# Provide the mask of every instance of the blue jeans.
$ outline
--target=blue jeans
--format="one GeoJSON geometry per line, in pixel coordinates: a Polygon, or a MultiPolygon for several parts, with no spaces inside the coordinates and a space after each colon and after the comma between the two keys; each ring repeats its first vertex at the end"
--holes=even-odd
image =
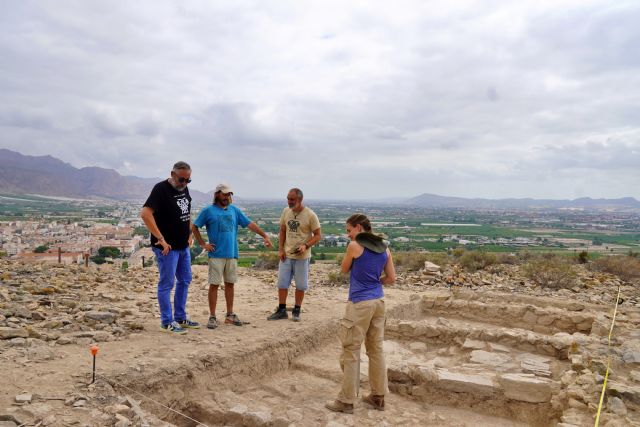
{"type": "Polygon", "coordinates": [[[166,325],[175,321],[187,320],[186,305],[189,285],[192,279],[190,260],[190,251],[188,247],[180,250],[172,250],[166,255],[162,255],[162,250],[154,247],[153,251],[156,257],[159,272],[158,293],[158,299],[161,316],[161,324],[166,325]],[[174,280],[176,283],[174,298],[174,311],[172,314],[171,297],[171,292],[174,286],[174,280]]]}
{"type": "Polygon", "coordinates": [[[305,291],[308,289],[308,276],[310,259],[297,259],[285,258],[285,260],[279,262],[278,280],[277,287],[280,289],[289,289],[292,279],[295,279],[296,290],[305,291]]]}

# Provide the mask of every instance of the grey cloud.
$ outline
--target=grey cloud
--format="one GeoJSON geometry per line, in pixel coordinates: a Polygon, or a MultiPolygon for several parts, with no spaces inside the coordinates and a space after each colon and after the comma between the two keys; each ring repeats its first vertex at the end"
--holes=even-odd
{"type": "Polygon", "coordinates": [[[24,128],[36,130],[50,130],[53,126],[51,118],[46,114],[38,111],[10,110],[0,111],[0,126],[14,127],[19,128],[24,128]]]}
{"type": "Polygon", "coordinates": [[[382,139],[389,140],[399,140],[404,139],[403,133],[398,129],[392,126],[386,126],[373,130],[372,136],[382,139]]]}
{"type": "Polygon", "coordinates": [[[635,134],[631,141],[626,138],[610,138],[605,141],[590,141],[580,144],[575,143],[559,146],[544,146],[536,149],[538,156],[537,162],[539,166],[556,169],[569,169],[573,168],[606,170],[630,168],[637,170],[640,166],[640,134],[635,134]]]}
{"type": "Polygon", "coordinates": [[[544,42],[542,47],[558,66],[574,74],[592,74],[640,66],[640,53],[636,47],[640,34],[640,27],[636,24],[640,19],[640,5],[636,2],[609,3],[607,8],[599,4],[567,11],[550,11],[537,17],[532,22],[530,34],[536,39],[544,42]]]}
{"type": "Polygon", "coordinates": [[[89,121],[91,126],[98,131],[99,135],[108,138],[115,138],[125,136],[129,134],[129,129],[117,114],[105,111],[94,111],[89,116],[89,121]]]}
{"type": "Polygon", "coordinates": [[[151,137],[159,135],[162,131],[162,125],[156,117],[147,116],[139,120],[134,124],[135,132],[139,135],[147,137],[151,137]]]}
{"type": "Polygon", "coordinates": [[[202,148],[208,145],[240,152],[249,149],[265,150],[269,151],[286,149],[295,147],[295,142],[290,138],[279,124],[277,116],[275,124],[261,123],[259,119],[260,112],[255,105],[245,104],[229,104],[222,103],[210,105],[201,111],[190,114],[188,123],[175,130],[174,138],[184,138],[202,148]]]}

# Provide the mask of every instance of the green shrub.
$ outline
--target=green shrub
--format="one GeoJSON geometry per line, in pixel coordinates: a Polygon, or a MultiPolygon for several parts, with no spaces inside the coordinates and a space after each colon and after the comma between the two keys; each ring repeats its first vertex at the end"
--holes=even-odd
{"type": "Polygon", "coordinates": [[[98,250],[97,255],[104,258],[119,258],[121,255],[121,250],[115,247],[108,246],[106,247],[100,247],[98,250]]]}
{"type": "Polygon", "coordinates": [[[530,261],[522,267],[524,275],[538,285],[544,288],[558,289],[573,288],[576,284],[577,275],[570,261],[561,257],[544,257],[530,261]]]}
{"type": "Polygon", "coordinates": [[[278,252],[272,251],[268,252],[262,252],[258,255],[256,260],[253,266],[258,269],[262,269],[273,270],[278,269],[279,261],[279,257],[278,252]]]}
{"type": "Polygon", "coordinates": [[[465,253],[465,249],[462,247],[458,247],[454,249],[453,248],[452,255],[456,258],[460,258],[465,253]]]}
{"type": "Polygon", "coordinates": [[[93,256],[89,258],[91,259],[90,260],[96,264],[101,265],[99,264],[103,264],[107,261],[106,260],[104,257],[100,256],[93,256]]]}
{"type": "Polygon", "coordinates": [[[45,244],[46,245],[41,245],[35,248],[34,252],[37,253],[42,253],[46,252],[49,248],[49,246],[45,244]]]}
{"type": "Polygon", "coordinates": [[[467,271],[474,272],[478,270],[482,270],[491,265],[496,264],[497,258],[495,254],[490,252],[480,251],[465,251],[461,256],[459,260],[460,265],[467,271]]]}
{"type": "Polygon", "coordinates": [[[586,251],[582,251],[578,253],[577,258],[577,259],[580,264],[584,264],[588,262],[589,256],[588,252],[586,251]]]}
{"type": "Polygon", "coordinates": [[[632,256],[619,255],[621,256],[603,256],[594,261],[590,266],[591,269],[617,275],[619,277],[623,280],[628,281],[634,279],[640,278],[640,258],[632,256]]]}

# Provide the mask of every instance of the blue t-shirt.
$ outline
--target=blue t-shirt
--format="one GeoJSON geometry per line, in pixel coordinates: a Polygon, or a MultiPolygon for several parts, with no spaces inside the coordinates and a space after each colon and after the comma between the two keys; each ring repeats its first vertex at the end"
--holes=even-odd
{"type": "Polygon", "coordinates": [[[246,228],[251,222],[243,212],[233,205],[229,205],[226,210],[214,204],[212,204],[201,211],[194,223],[198,228],[206,226],[209,243],[216,245],[214,251],[207,254],[211,258],[238,258],[238,251],[237,230],[238,226],[246,228]]]}

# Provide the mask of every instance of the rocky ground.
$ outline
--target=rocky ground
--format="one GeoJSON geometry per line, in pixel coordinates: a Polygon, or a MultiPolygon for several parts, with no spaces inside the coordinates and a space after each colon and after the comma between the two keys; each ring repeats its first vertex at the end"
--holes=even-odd
{"type": "MultiPolygon", "coordinates": [[[[330,283],[332,264],[312,265],[311,288],[306,297],[301,322],[267,322],[265,318],[276,307],[275,272],[242,268],[236,290],[236,312],[249,325],[193,330],[182,336],[170,336],[160,330],[155,287],[158,272],[153,268],[120,271],[105,267],[37,265],[0,261],[0,427],[32,426],[229,425],[237,426],[390,425],[534,425],[593,425],[609,356],[610,368],[601,425],[640,425],[640,291],[636,283],[625,283],[615,276],[581,269],[578,286],[563,290],[543,290],[522,276],[517,265],[499,265],[471,274],[455,266],[400,274],[398,285],[385,291],[388,314],[385,347],[391,391],[385,412],[374,411],[359,403],[353,415],[331,413],[322,406],[338,392],[341,372],[337,360],[340,350],[335,331],[347,296],[347,287],[330,283]],[[622,295],[609,348],[607,339],[619,286],[622,295]],[[96,381],[92,383],[92,345],[98,345],[96,381]]],[[[205,324],[208,317],[206,267],[195,266],[188,306],[190,317],[205,324]]],[[[367,393],[367,357],[363,350],[361,369],[362,392],[367,393]]],[[[223,319],[224,299],[220,294],[218,316],[223,319]]]]}

